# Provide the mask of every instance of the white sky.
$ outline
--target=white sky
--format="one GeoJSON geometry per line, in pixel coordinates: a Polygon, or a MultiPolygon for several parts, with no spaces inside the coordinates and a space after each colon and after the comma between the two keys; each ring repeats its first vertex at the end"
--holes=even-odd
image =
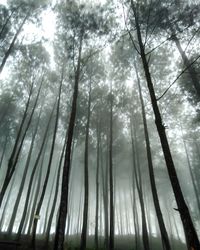
{"type": "MultiPolygon", "coordinates": [[[[21,32],[21,37],[20,35],[19,39],[23,39],[23,43],[25,44],[29,44],[33,42],[34,41],[39,41],[43,38],[42,37],[48,40],[48,41],[44,43],[44,46],[51,56],[51,65],[54,66],[53,57],[53,44],[54,36],[56,25],[56,16],[54,12],[49,8],[42,13],[42,26],[37,27],[35,24],[29,23],[24,25],[23,32],[21,32]]],[[[3,70],[0,76],[0,80],[2,80],[8,78],[9,74],[9,70],[7,66],[8,64],[3,68],[3,70]]],[[[0,0],[0,4],[6,5],[7,1],[8,0],[0,0]]]]}
{"type": "Polygon", "coordinates": [[[0,0],[0,4],[6,5],[7,1],[8,0],[0,0]]]}

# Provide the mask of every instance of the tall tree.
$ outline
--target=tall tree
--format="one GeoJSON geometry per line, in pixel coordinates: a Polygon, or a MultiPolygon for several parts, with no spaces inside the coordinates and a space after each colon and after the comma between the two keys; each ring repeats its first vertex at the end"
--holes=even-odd
{"type": "Polygon", "coordinates": [[[114,250],[114,224],[115,226],[114,217],[114,190],[113,171],[113,99],[114,97],[112,91],[112,81],[111,83],[111,87],[109,96],[110,108],[110,122],[109,126],[110,130],[109,139],[109,185],[110,191],[109,195],[110,199],[110,226],[109,243],[109,248],[110,250],[114,250]]]}
{"type": "Polygon", "coordinates": [[[148,88],[155,117],[155,121],[163,151],[169,176],[173,190],[176,200],[178,208],[182,221],[186,237],[188,248],[189,250],[195,249],[195,250],[200,248],[200,245],[197,234],[190,215],[188,207],[186,203],[180,186],[175,167],[172,157],[165,130],[165,126],[163,124],[161,114],[158,106],[154,88],[150,73],[148,62],[146,55],[140,27],[138,14],[137,7],[133,1],[131,0],[131,7],[134,14],[136,31],[137,31],[137,37],[140,50],[140,54],[142,62],[145,75],[148,88]]]}
{"type": "Polygon", "coordinates": [[[139,95],[141,104],[143,121],[144,130],[146,146],[149,173],[151,186],[154,204],[158,221],[162,239],[163,247],[163,249],[168,250],[172,249],[171,248],[168,235],[163,218],[160,206],[159,201],[155,180],[153,163],[152,158],[151,148],[148,130],[146,116],[144,100],[143,99],[141,85],[140,80],[137,69],[136,63],[134,64],[137,78],[137,82],[139,91],[139,95]]]}
{"type": "Polygon", "coordinates": [[[86,243],[88,224],[88,211],[89,193],[89,185],[88,166],[88,160],[89,134],[90,125],[91,107],[91,78],[89,81],[89,91],[87,116],[86,131],[85,140],[85,144],[84,163],[84,204],[83,217],[83,221],[81,237],[80,250],[85,250],[86,248],[86,243]]]}

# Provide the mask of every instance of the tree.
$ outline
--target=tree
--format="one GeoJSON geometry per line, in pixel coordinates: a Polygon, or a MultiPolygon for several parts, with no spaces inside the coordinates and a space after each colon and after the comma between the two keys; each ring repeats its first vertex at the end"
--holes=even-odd
{"type": "Polygon", "coordinates": [[[158,106],[153,85],[149,69],[148,60],[147,60],[141,33],[140,25],[138,21],[138,12],[134,3],[133,0],[131,0],[131,7],[134,14],[136,31],[137,31],[137,37],[139,45],[140,50],[140,54],[142,62],[148,88],[155,117],[155,121],[163,151],[169,176],[174,193],[176,200],[178,208],[182,221],[187,241],[188,249],[196,249],[200,248],[200,244],[190,214],[181,189],[175,168],[167,138],[165,130],[165,126],[163,124],[160,112],[158,106]]]}
{"type": "MultiPolygon", "coordinates": [[[[69,123],[67,131],[67,141],[65,155],[63,170],[62,186],[61,193],[61,200],[60,205],[57,225],[55,239],[54,249],[63,249],[64,243],[64,238],[66,218],[67,214],[68,198],[68,190],[70,170],[71,156],[71,149],[76,117],[78,92],[80,79],[83,56],[82,57],[83,51],[84,42],[89,41],[91,34],[95,34],[95,32],[101,32],[102,27],[99,19],[98,18],[98,14],[95,18],[96,13],[91,10],[88,14],[84,12],[85,5],[78,6],[76,2],[68,1],[65,7],[66,7],[65,11],[69,11],[67,16],[66,12],[62,13],[65,22],[64,25],[69,25],[68,29],[70,30],[73,35],[69,38],[73,41],[69,48],[70,53],[69,54],[71,57],[74,64],[74,82],[72,102],[69,123]],[[76,59],[76,64],[74,63],[76,59]]],[[[64,10],[63,6],[60,7],[64,10]]],[[[91,57],[90,53],[89,57],[91,57]]]]}
{"type": "Polygon", "coordinates": [[[152,157],[151,150],[149,135],[148,130],[146,118],[145,108],[140,81],[137,69],[136,63],[134,63],[136,73],[137,77],[137,82],[139,91],[139,95],[141,104],[143,121],[145,138],[147,154],[148,163],[149,173],[151,185],[152,192],[154,204],[158,221],[162,239],[163,247],[163,249],[168,249],[170,250],[171,248],[168,235],[163,218],[159,202],[159,200],[156,186],[154,172],[152,157]]]}

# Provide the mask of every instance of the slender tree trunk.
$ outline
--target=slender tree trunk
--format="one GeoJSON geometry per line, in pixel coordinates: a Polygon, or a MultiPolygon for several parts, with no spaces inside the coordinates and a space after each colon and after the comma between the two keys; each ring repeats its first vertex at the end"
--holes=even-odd
{"type": "MultiPolygon", "coordinates": [[[[42,79],[33,107],[29,118],[25,128],[22,136],[21,141],[18,146],[18,144],[20,137],[21,131],[27,115],[27,110],[29,105],[30,97],[31,97],[29,94],[29,97],[24,115],[17,138],[15,144],[15,145],[8,163],[8,167],[6,175],[2,189],[0,196],[1,197],[0,202],[0,207],[4,195],[8,185],[12,177],[16,167],[21,151],[26,135],[31,123],[35,109],[36,109],[36,107],[40,93],[43,81],[43,79],[42,79]],[[18,147],[17,149],[17,145],[18,147]]],[[[29,92],[32,92],[32,87],[34,86],[31,86],[31,91],[29,92]]]]}
{"type": "MultiPolygon", "coordinates": [[[[106,148],[105,158],[104,156],[103,158],[103,152],[101,140],[100,141],[100,156],[101,165],[100,163],[101,171],[101,175],[102,191],[103,199],[104,217],[104,246],[105,250],[109,249],[108,248],[108,149],[106,148]],[[105,172],[104,169],[104,157],[105,159],[105,172]]],[[[108,135],[107,137],[107,142],[108,140],[108,135]]]]}
{"type": "Polygon", "coordinates": [[[100,127],[99,120],[98,118],[97,127],[97,156],[97,160],[96,177],[96,202],[95,219],[95,249],[98,250],[99,248],[99,237],[98,233],[99,225],[99,194],[99,165],[100,161],[99,157],[100,151],[100,127]]]}
{"type": "Polygon", "coordinates": [[[192,168],[190,161],[189,154],[188,152],[186,143],[183,137],[183,133],[181,128],[182,136],[182,138],[183,142],[186,155],[188,165],[191,178],[194,190],[194,191],[196,198],[198,210],[199,214],[200,212],[200,200],[198,190],[195,182],[195,178],[192,168]]]}
{"type": "Polygon", "coordinates": [[[12,192],[14,185],[15,179],[15,175],[11,181],[10,186],[10,187],[8,191],[8,195],[7,195],[3,210],[0,221],[0,230],[2,231],[4,225],[5,217],[6,212],[9,210],[8,205],[10,199],[12,194],[12,192]]]}
{"type": "Polygon", "coordinates": [[[80,199],[78,212],[77,227],[77,236],[81,231],[81,211],[82,205],[83,201],[82,203],[83,197],[83,191],[81,188],[80,199]]]}
{"type": "Polygon", "coordinates": [[[160,206],[159,201],[156,185],[155,180],[153,164],[151,151],[151,147],[150,143],[148,130],[146,117],[145,108],[142,92],[141,88],[140,81],[136,65],[135,63],[135,68],[137,77],[137,81],[139,92],[140,102],[141,104],[143,121],[144,131],[146,147],[148,164],[148,167],[150,179],[151,188],[152,192],[154,205],[157,217],[161,235],[163,245],[163,249],[167,250],[171,250],[171,248],[168,235],[163,218],[163,217],[160,206]]]}
{"type": "Polygon", "coordinates": [[[84,165],[84,204],[83,219],[82,232],[81,237],[80,250],[85,250],[86,248],[87,231],[88,227],[88,207],[89,193],[88,166],[88,155],[89,137],[90,120],[91,110],[90,112],[91,106],[91,80],[90,78],[89,85],[89,94],[87,116],[86,132],[85,145],[84,165]]]}
{"type": "MultiPolygon", "coordinates": [[[[141,208],[142,224],[142,229],[143,245],[145,250],[150,250],[148,234],[146,220],[145,209],[143,197],[143,192],[141,175],[140,164],[138,154],[137,145],[136,134],[135,129],[133,134],[132,121],[131,122],[131,135],[133,158],[133,168],[135,179],[136,186],[138,194],[140,204],[141,208]],[[134,141],[135,139],[135,143],[134,141]]],[[[133,121],[133,116],[132,119],[133,121]]]]}
{"type": "Polygon", "coordinates": [[[0,160],[0,168],[1,170],[3,160],[5,155],[7,143],[8,141],[8,134],[7,134],[5,139],[2,152],[0,160]]]}
{"type": "MultiPolygon", "coordinates": [[[[40,216],[40,212],[44,198],[48,182],[51,169],[52,161],[54,153],[55,144],[57,131],[58,125],[59,116],[60,108],[60,104],[61,92],[63,80],[63,71],[62,74],[61,81],[60,83],[58,97],[57,104],[56,117],[54,129],[53,134],[53,139],[52,141],[50,155],[48,163],[47,170],[44,182],[42,189],[41,195],[40,195],[36,210],[36,215],[40,216]]],[[[34,250],[35,248],[35,242],[36,232],[38,220],[35,216],[33,224],[32,239],[32,246],[34,250]]]]}
{"type": "Polygon", "coordinates": [[[133,169],[131,175],[132,179],[132,182],[130,179],[130,196],[132,207],[133,214],[134,230],[135,236],[134,234],[135,238],[135,250],[138,250],[139,232],[138,215],[137,211],[136,194],[137,189],[134,176],[134,170],[133,169]],[[132,189],[132,193],[131,191],[132,189]]]}
{"type": "Polygon", "coordinates": [[[32,96],[34,80],[33,82],[32,80],[31,87],[29,94],[28,99],[26,103],[25,110],[23,114],[22,120],[18,131],[17,134],[17,138],[16,136],[14,147],[13,147],[11,155],[9,159],[6,174],[5,179],[1,190],[0,197],[0,208],[3,200],[3,198],[10,180],[12,176],[10,177],[13,167],[13,162],[17,151],[17,147],[18,147],[20,141],[20,137],[22,133],[22,129],[24,125],[27,115],[30,102],[31,96],[32,96]]]}
{"type": "Polygon", "coordinates": [[[40,111],[40,112],[36,127],[33,135],[29,151],[25,166],[21,182],[20,186],[15,203],[11,217],[8,228],[8,234],[11,234],[12,232],[12,231],[16,217],[19,205],[19,203],[21,199],[22,193],[24,188],[25,182],[27,175],[30,164],[30,161],[32,154],[34,144],[36,135],[38,130],[38,129],[41,113],[42,108],[40,111]]]}
{"type": "Polygon", "coordinates": [[[16,41],[25,23],[30,15],[30,11],[28,11],[28,12],[23,20],[15,34],[11,43],[7,51],[6,51],[3,59],[0,66],[0,74],[1,74],[4,67],[8,58],[10,55],[14,47],[16,41]]]}
{"type": "MultiPolygon", "coordinates": [[[[194,169],[195,177],[195,181],[198,191],[199,194],[200,192],[200,183],[199,181],[200,171],[198,166],[197,165],[194,169]]],[[[196,148],[198,159],[200,162],[200,153],[199,144],[198,144],[196,139],[194,139],[194,143],[196,148]]]]}
{"type": "MultiPolygon", "coordinates": [[[[32,198],[32,206],[29,207],[31,208],[26,210],[31,212],[29,217],[30,217],[28,226],[28,230],[27,234],[30,236],[33,228],[33,223],[35,215],[36,205],[37,205],[38,195],[40,191],[41,186],[42,174],[44,165],[45,155],[45,149],[43,152],[39,169],[37,170],[37,174],[35,176],[35,183],[32,185],[36,187],[35,190],[31,196],[32,198]]],[[[45,143],[45,147],[44,148],[46,147],[48,140],[48,138],[45,143]]],[[[31,200],[29,203],[31,204],[31,200]]]]}
{"type": "Polygon", "coordinates": [[[0,39],[1,39],[5,29],[6,29],[7,26],[13,15],[24,3],[22,3],[18,5],[17,8],[15,8],[12,10],[10,14],[7,18],[1,29],[0,34],[0,39]]]}
{"type": "MultiPolygon", "coordinates": [[[[51,207],[51,203],[54,191],[56,188],[56,179],[58,171],[59,163],[58,163],[55,169],[55,172],[53,174],[53,180],[51,184],[51,187],[49,195],[48,200],[46,207],[45,217],[43,230],[43,234],[46,235],[47,224],[49,219],[50,219],[49,216],[49,212],[51,207]]],[[[57,161],[55,162],[58,162],[59,158],[55,160],[57,161]]]]}
{"type": "Polygon", "coordinates": [[[136,10],[134,4],[133,0],[131,0],[131,4],[133,12],[134,12],[136,28],[138,41],[140,49],[140,53],[144,70],[148,88],[155,117],[155,121],[163,151],[166,163],[169,176],[175,197],[183,225],[186,237],[187,245],[189,250],[196,250],[200,249],[200,245],[198,237],[195,229],[186,203],[181,189],[177,175],[171,153],[166,134],[165,130],[165,126],[163,124],[160,112],[158,106],[154,89],[149,69],[149,67],[145,52],[141,34],[140,27],[136,10]]]}
{"type": "Polygon", "coordinates": [[[114,250],[114,194],[113,175],[113,98],[112,89],[112,85],[111,83],[110,101],[110,132],[109,151],[109,176],[110,198],[110,227],[109,244],[109,250],[114,250]]]}
{"type": "Polygon", "coordinates": [[[51,113],[46,129],[44,135],[42,143],[40,147],[40,149],[36,158],[36,160],[32,170],[29,182],[26,198],[24,208],[22,213],[22,217],[20,223],[17,233],[17,239],[19,240],[20,238],[24,223],[26,215],[29,202],[30,198],[30,196],[32,185],[34,178],[36,170],[42,154],[45,145],[46,139],[47,141],[47,136],[49,129],[53,113],[55,107],[55,103],[51,113]]]}
{"type": "Polygon", "coordinates": [[[174,42],[178,50],[183,61],[185,67],[186,67],[192,82],[194,88],[199,98],[200,98],[200,83],[198,77],[198,71],[197,73],[193,65],[191,65],[191,62],[187,56],[181,45],[179,38],[177,36],[172,24],[171,23],[168,17],[167,19],[171,33],[171,38],[174,42]]]}
{"type": "Polygon", "coordinates": [[[73,135],[74,131],[75,121],[76,116],[77,104],[78,90],[80,77],[81,61],[82,45],[83,35],[84,31],[83,30],[80,38],[80,42],[78,58],[77,67],[75,74],[74,92],[73,94],[72,105],[69,123],[67,134],[67,141],[65,155],[63,170],[62,186],[61,191],[61,198],[59,211],[58,216],[58,220],[57,224],[55,237],[54,250],[63,250],[64,248],[64,239],[66,220],[67,214],[68,200],[68,196],[69,178],[70,172],[71,152],[73,135]]]}
{"type": "Polygon", "coordinates": [[[120,235],[124,235],[125,233],[124,234],[125,230],[125,227],[123,222],[124,220],[123,219],[122,210],[123,212],[122,203],[123,203],[122,200],[121,194],[120,190],[118,194],[119,196],[119,220],[120,224],[119,222],[120,226],[120,235]]]}
{"type": "Polygon", "coordinates": [[[59,183],[61,171],[61,168],[63,160],[64,154],[66,143],[66,141],[63,146],[62,152],[60,158],[58,170],[57,175],[56,184],[56,188],[54,194],[54,196],[52,204],[51,213],[50,211],[49,219],[47,224],[46,235],[46,244],[48,244],[50,235],[50,231],[52,224],[53,219],[56,205],[57,197],[59,189],[59,183]]]}

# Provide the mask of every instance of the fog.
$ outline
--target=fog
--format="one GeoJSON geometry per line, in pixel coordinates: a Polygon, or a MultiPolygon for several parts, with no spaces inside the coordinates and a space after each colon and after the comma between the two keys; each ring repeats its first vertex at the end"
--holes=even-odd
{"type": "Polygon", "coordinates": [[[65,250],[79,249],[114,250],[200,250],[200,186],[199,182],[200,144],[199,136],[200,128],[200,84],[199,43],[200,5],[199,1],[161,1],[157,0],[119,1],[94,1],[9,0],[0,2],[0,245],[0,249],[37,250],[44,249],[65,250]]]}

